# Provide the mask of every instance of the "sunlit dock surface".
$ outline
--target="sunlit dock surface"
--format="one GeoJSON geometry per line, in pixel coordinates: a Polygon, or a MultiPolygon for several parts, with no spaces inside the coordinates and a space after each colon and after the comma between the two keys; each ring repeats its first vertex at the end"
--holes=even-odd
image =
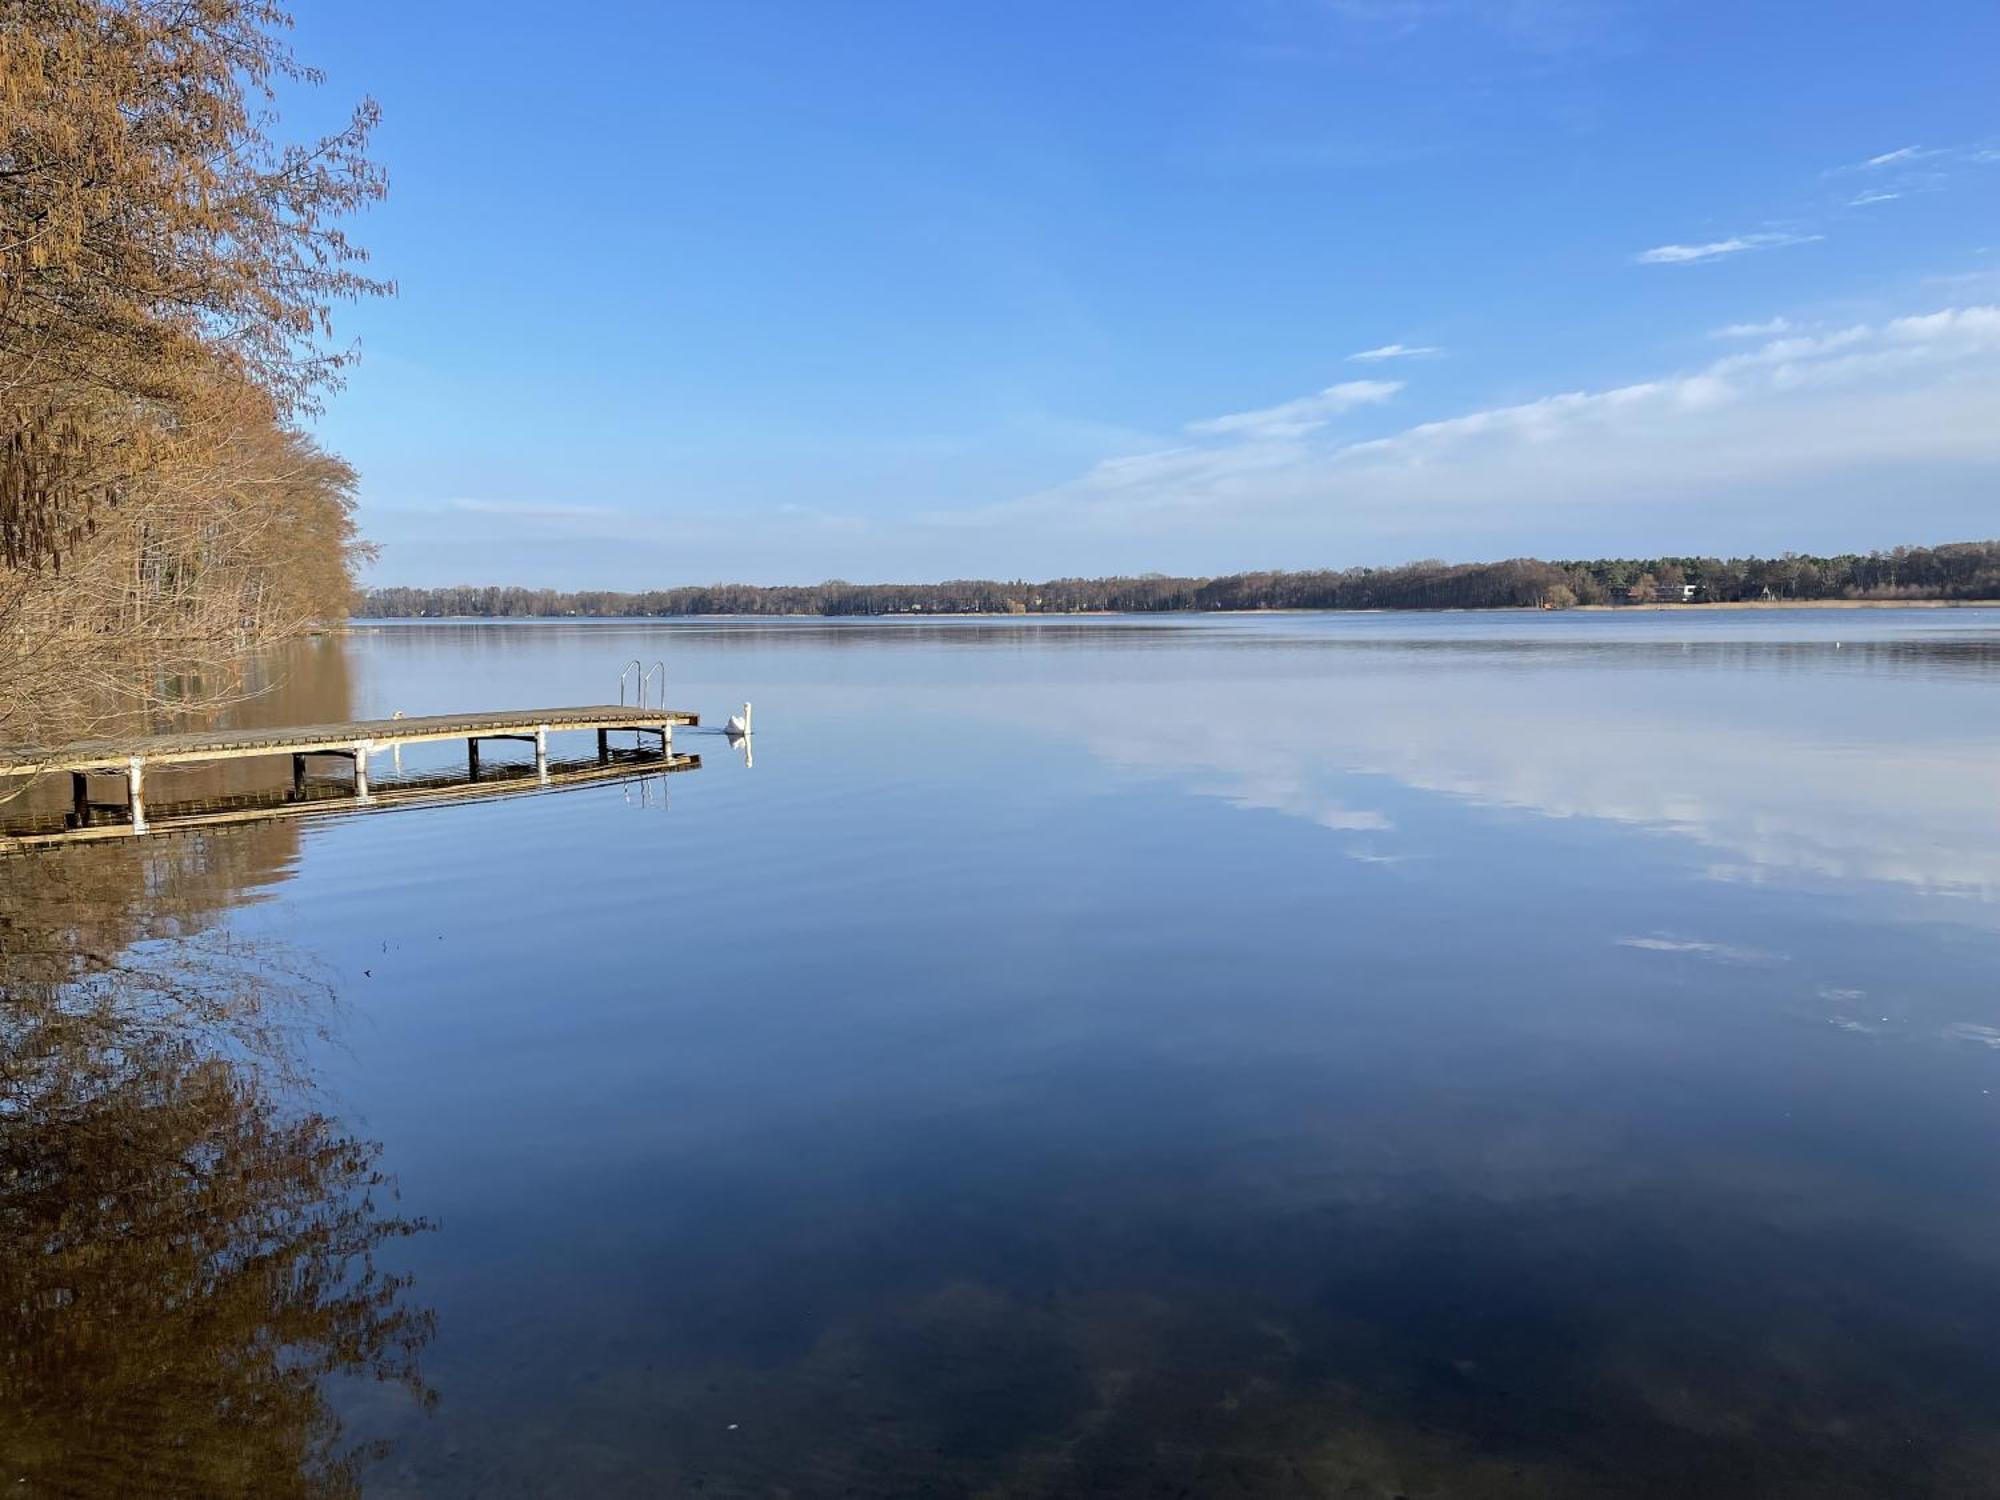
{"type": "Polygon", "coordinates": [[[342,723],[278,728],[228,729],[104,737],[48,747],[0,747],[0,776],[66,771],[123,771],[133,758],[150,765],[176,764],[291,752],[344,754],[360,743],[376,749],[448,739],[529,739],[553,729],[660,732],[675,726],[698,726],[699,715],[687,711],[619,705],[598,705],[359,720],[342,723]]]}
{"type": "MultiPolygon", "coordinates": [[[[437,805],[454,802],[516,796],[610,782],[644,782],[657,775],[700,770],[700,754],[622,749],[609,752],[607,759],[489,763],[476,777],[458,772],[428,771],[375,782],[366,796],[357,795],[347,780],[309,780],[301,786],[213,795],[157,804],[147,809],[146,831],[152,834],[225,825],[437,805]]],[[[92,804],[87,821],[77,822],[75,811],[0,818],[0,856],[56,845],[132,837],[136,831],[130,817],[115,805],[92,804]]]]}

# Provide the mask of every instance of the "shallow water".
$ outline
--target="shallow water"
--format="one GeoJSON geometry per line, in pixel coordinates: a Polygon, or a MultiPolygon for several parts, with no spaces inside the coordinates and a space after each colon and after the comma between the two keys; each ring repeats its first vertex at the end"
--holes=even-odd
{"type": "MultiPolygon", "coordinates": [[[[603,700],[625,658],[666,659],[672,700],[713,722],[755,700],[754,766],[718,734],[680,735],[702,769],[489,802],[148,837],[0,862],[0,883],[60,896],[86,947],[171,960],[179,943],[222,944],[241,973],[289,975],[285,1070],[256,1072],[251,1133],[286,1164],[287,1213],[362,1201],[353,1183],[290,1170],[309,1147],[271,1143],[271,1122],[298,1121],[376,1149],[367,1256],[391,1282],[339,1340],[268,1315],[264,1207],[207,1234],[257,1289],[240,1325],[186,1315],[228,1277],[123,1270],[116,1298],[37,1287],[41,1313],[0,1399],[0,1455],[39,1492],[116,1493],[141,1469],[156,1492],[281,1493],[277,1470],[374,1495],[1988,1495],[2000,1485],[2000,613],[1916,610],[964,621],[390,624],[286,654],[244,714],[275,722],[603,700]],[[260,1479],[193,1478],[176,1445],[200,1420],[116,1364],[146,1353],[196,1407],[252,1368],[298,1395],[260,1479]],[[377,1381],[384,1311],[417,1368],[377,1381]]],[[[76,1111],[13,1130],[16,1168],[82,1128],[76,1111]]],[[[256,1437],[265,1406],[238,1400],[224,1435],[256,1437]]],[[[212,1190],[162,1231],[200,1239],[212,1190]]],[[[255,1047],[233,1037],[215,1055],[250,1074],[255,1047]]],[[[408,751],[413,776],[463,751],[408,751]]]]}

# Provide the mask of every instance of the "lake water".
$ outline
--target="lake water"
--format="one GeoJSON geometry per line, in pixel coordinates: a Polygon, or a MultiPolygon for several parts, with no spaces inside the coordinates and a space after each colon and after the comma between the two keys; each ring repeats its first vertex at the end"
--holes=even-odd
{"type": "MultiPolygon", "coordinates": [[[[274,722],[604,701],[625,659],[666,660],[670,700],[712,723],[755,700],[754,765],[719,734],[680,732],[701,768],[491,801],[153,835],[0,860],[18,1003],[179,1018],[99,1047],[10,1019],[5,1304],[24,1311],[0,1384],[0,1460],[21,1494],[1225,1496],[1989,1496],[2000,1484],[2000,612],[1717,612],[948,621],[389,624],[280,655],[244,716],[274,722]],[[42,949],[117,965],[88,1004],[19,975],[42,949]]],[[[450,745],[405,753],[409,776],[459,763],[450,745]]]]}

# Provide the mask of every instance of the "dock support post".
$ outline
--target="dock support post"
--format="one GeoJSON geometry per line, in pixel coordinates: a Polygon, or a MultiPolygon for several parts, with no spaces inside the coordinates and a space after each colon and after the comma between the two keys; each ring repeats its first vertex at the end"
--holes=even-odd
{"type": "Polygon", "coordinates": [[[468,765],[468,778],[475,781],[479,778],[480,768],[480,758],[479,743],[476,738],[468,738],[467,743],[468,765]]]}
{"type": "Polygon", "coordinates": [[[295,753],[291,756],[292,776],[292,800],[302,800],[304,796],[306,776],[306,757],[302,754],[295,753]]]}
{"type": "Polygon", "coordinates": [[[365,802],[369,799],[368,762],[369,746],[367,742],[359,742],[353,746],[352,754],[356,795],[358,799],[365,802]]]}
{"type": "Polygon", "coordinates": [[[547,753],[547,739],[548,725],[536,725],[534,738],[537,779],[545,784],[548,780],[549,775],[547,753]]]}
{"type": "Polygon", "coordinates": [[[87,772],[75,771],[71,773],[72,789],[73,817],[74,826],[79,827],[87,826],[89,819],[88,782],[87,772]]]}
{"type": "Polygon", "coordinates": [[[128,798],[132,827],[134,834],[144,834],[147,830],[144,805],[143,775],[144,762],[142,757],[135,755],[127,758],[128,798]]]}
{"type": "Polygon", "coordinates": [[[600,728],[596,732],[598,761],[601,763],[609,762],[610,756],[608,733],[606,729],[600,728]]]}
{"type": "Polygon", "coordinates": [[[660,726],[661,748],[662,759],[670,759],[673,751],[672,730],[673,726],[669,723],[664,723],[660,726]]]}

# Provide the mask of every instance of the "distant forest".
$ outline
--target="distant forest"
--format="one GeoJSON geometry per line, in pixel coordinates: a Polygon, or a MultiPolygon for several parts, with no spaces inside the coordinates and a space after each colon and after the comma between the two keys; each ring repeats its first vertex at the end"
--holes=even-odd
{"type": "Polygon", "coordinates": [[[1303,609],[1563,608],[1603,603],[2000,599],[2000,540],[1825,557],[1794,554],[1769,559],[1688,557],[1548,561],[1526,558],[1466,565],[1424,560],[1396,567],[1242,573],[1212,578],[1148,575],[1040,582],[964,580],[927,584],[853,584],[837,580],[808,586],[713,585],[632,592],[467,586],[439,588],[385,587],[366,592],[359,614],[375,618],[728,615],[1038,614],[1303,609]]]}

